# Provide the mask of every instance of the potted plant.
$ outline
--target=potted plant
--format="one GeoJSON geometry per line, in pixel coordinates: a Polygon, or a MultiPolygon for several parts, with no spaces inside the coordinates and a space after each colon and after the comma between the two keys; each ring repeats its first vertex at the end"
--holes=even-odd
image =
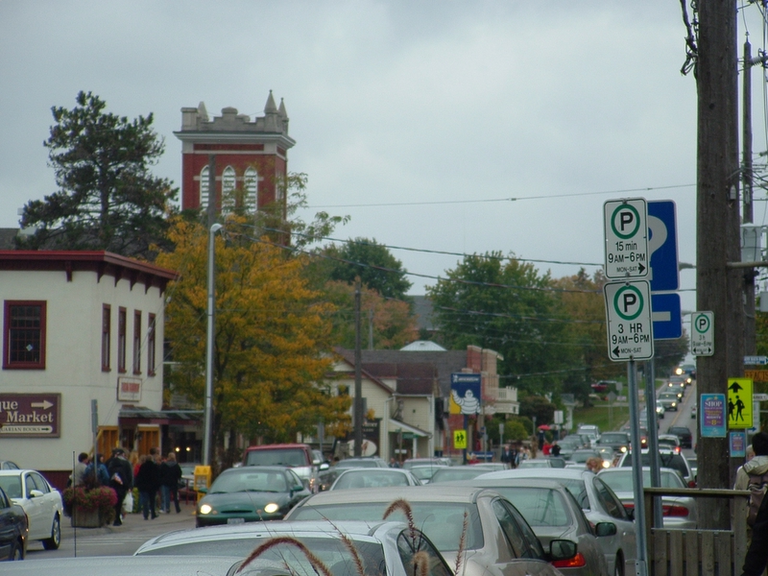
{"type": "Polygon", "coordinates": [[[117,494],[112,488],[105,486],[98,486],[90,488],[85,486],[67,487],[63,493],[65,515],[72,517],[72,526],[83,527],[100,527],[114,521],[114,507],[117,502],[117,494]]]}

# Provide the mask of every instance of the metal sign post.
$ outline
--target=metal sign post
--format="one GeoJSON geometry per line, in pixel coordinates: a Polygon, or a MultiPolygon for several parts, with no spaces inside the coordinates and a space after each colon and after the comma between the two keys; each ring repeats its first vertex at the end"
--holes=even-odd
{"type": "Polygon", "coordinates": [[[642,458],[640,447],[638,388],[636,378],[635,360],[629,360],[627,369],[628,379],[628,392],[630,413],[631,449],[630,455],[632,464],[634,491],[634,519],[636,535],[636,576],[647,576],[646,527],[643,493],[643,481],[642,458]]]}

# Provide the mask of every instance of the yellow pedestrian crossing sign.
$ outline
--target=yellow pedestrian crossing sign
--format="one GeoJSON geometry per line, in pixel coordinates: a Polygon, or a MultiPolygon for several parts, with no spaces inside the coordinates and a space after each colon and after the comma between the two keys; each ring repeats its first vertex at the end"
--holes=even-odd
{"type": "Polygon", "coordinates": [[[728,381],[728,428],[733,429],[747,429],[753,427],[753,383],[752,379],[744,378],[730,378],[728,381]]]}
{"type": "Polygon", "coordinates": [[[454,430],[454,449],[467,449],[467,436],[466,431],[462,429],[463,430],[454,430]]]}

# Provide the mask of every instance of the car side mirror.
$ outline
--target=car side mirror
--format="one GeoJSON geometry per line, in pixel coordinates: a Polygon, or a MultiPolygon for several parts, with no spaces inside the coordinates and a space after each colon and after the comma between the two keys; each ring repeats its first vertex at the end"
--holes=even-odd
{"type": "Polygon", "coordinates": [[[617,534],[617,528],[615,524],[611,522],[599,522],[595,527],[595,535],[598,537],[611,536],[617,534]]]}
{"type": "Polygon", "coordinates": [[[319,470],[322,471],[327,470],[331,467],[330,466],[328,462],[322,462],[319,466],[319,470]]]}
{"type": "Polygon", "coordinates": [[[39,490],[33,489],[34,490],[30,490],[30,497],[33,498],[41,497],[45,494],[43,492],[39,490]]]}
{"type": "Polygon", "coordinates": [[[303,484],[301,485],[296,485],[291,488],[291,493],[294,493],[299,492],[305,489],[304,485],[303,484]]]}
{"type": "Polygon", "coordinates": [[[634,520],[634,507],[626,507],[625,505],[625,510],[630,520],[634,520]]]}
{"type": "Polygon", "coordinates": [[[576,555],[577,551],[577,544],[571,540],[559,539],[553,539],[550,543],[549,557],[550,561],[555,561],[569,559],[576,555]]]}

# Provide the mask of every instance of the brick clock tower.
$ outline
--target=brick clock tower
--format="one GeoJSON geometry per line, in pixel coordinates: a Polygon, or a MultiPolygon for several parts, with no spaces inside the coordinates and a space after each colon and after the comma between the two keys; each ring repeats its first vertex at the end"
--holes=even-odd
{"type": "Polygon", "coordinates": [[[287,173],[287,152],[296,142],[288,136],[289,121],[283,102],[277,108],[271,90],[264,109],[264,115],[253,120],[231,107],[223,108],[221,116],[209,119],[204,103],[195,108],[182,108],[182,129],[174,133],[182,142],[182,209],[207,210],[209,197],[210,171],[213,165],[215,180],[214,199],[217,213],[226,213],[240,207],[252,213],[276,202],[281,206],[282,217],[285,218],[286,200],[276,181],[287,173]]]}

